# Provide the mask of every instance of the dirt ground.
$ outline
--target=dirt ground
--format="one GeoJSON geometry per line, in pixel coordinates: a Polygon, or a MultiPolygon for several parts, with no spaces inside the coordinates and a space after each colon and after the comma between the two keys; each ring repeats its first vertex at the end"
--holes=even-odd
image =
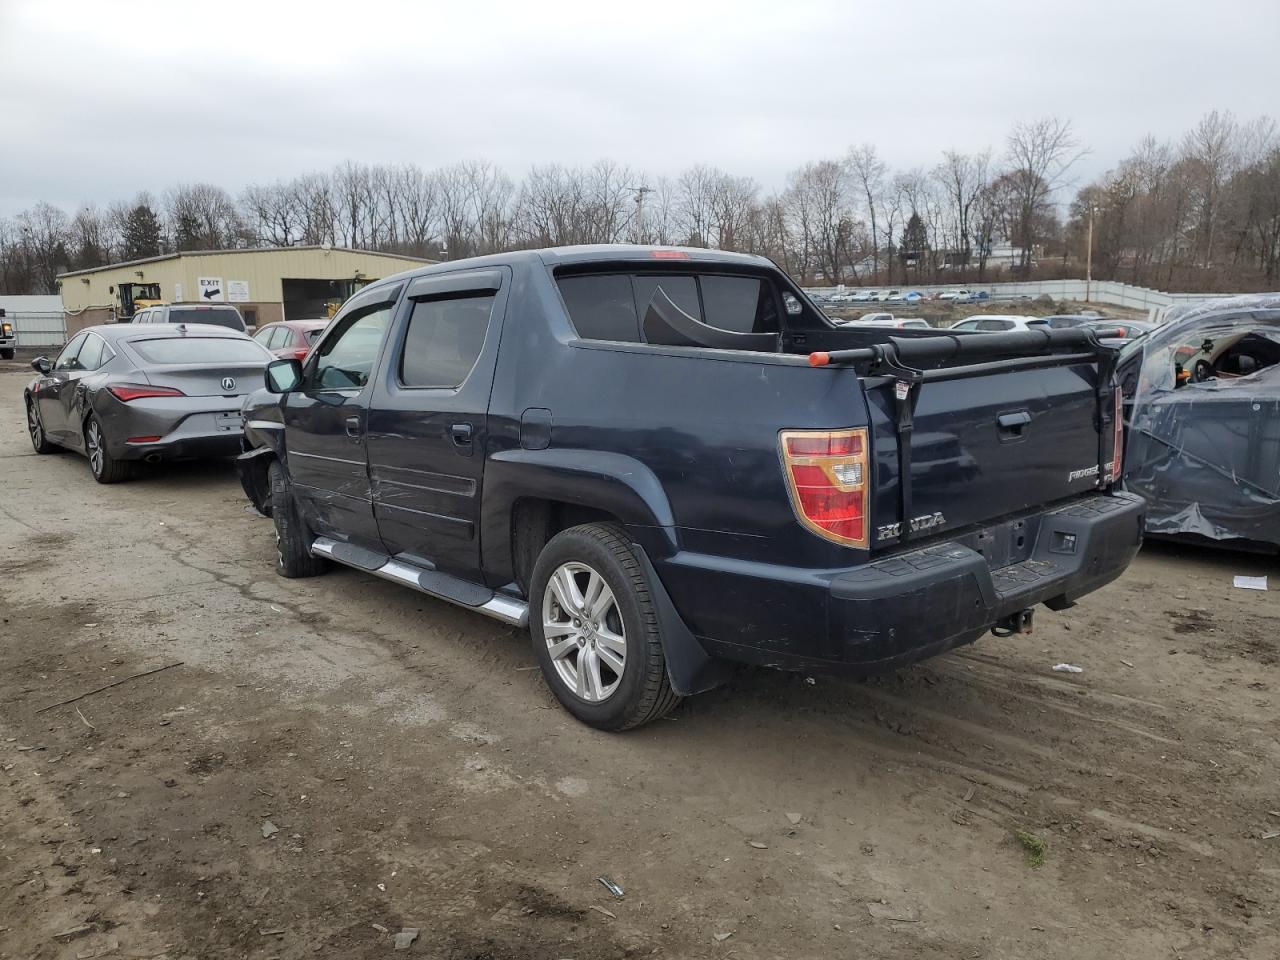
{"type": "Polygon", "coordinates": [[[1163,546],[1148,546],[1125,577],[1063,614],[1040,610],[1033,638],[992,639],[869,684],[746,670],[729,687],[687,701],[669,719],[628,735],[599,734],[572,721],[543,687],[526,635],[352,570],[295,582],[274,575],[271,524],[248,511],[229,464],[173,466],[119,487],[97,486],[79,455],[34,456],[23,427],[20,364],[0,364],[0,822],[0,958],[360,958],[388,956],[402,927],[421,931],[406,956],[474,960],[646,957],[701,958],[1274,958],[1280,955],[1280,605],[1276,561],[1163,546]],[[1271,574],[1272,593],[1233,589],[1232,574],[1271,574]],[[115,680],[174,665],[64,706],[47,707],[115,680]],[[1017,831],[1043,840],[1043,864],[1034,867],[1017,831]],[[604,874],[626,889],[617,899],[596,879],[604,874]],[[1085,668],[1075,676],[1050,669],[1063,660],[1085,668]]]}

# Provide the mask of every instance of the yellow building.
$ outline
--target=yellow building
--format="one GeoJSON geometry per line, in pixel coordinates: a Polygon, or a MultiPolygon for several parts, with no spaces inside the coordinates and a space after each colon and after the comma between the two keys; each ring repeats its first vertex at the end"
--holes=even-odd
{"type": "Polygon", "coordinates": [[[129,320],[140,306],[150,303],[202,302],[231,303],[237,307],[250,327],[285,319],[325,318],[330,305],[341,302],[362,285],[433,261],[371,251],[324,246],[297,247],[193,252],[184,252],[65,273],[58,278],[68,337],[85,326],[129,320]]]}

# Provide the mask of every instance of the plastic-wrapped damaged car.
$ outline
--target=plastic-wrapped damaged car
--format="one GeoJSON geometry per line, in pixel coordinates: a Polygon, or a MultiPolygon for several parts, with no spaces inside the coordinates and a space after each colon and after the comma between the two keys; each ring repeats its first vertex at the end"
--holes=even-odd
{"type": "Polygon", "coordinates": [[[1228,547],[1280,549],[1280,293],[1211,300],[1186,310],[1125,348],[1117,371],[1126,397],[1128,433],[1125,467],[1125,488],[1149,501],[1146,525],[1148,534],[1185,536],[1228,547]]]}

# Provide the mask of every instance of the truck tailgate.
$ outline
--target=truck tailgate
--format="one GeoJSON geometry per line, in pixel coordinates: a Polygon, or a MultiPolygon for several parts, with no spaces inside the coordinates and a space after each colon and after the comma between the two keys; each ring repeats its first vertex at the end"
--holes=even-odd
{"type": "MultiPolygon", "coordinates": [[[[1096,384],[1099,373],[1096,365],[1082,363],[1077,365],[994,372],[989,375],[919,384],[910,438],[911,539],[980,523],[1086,492],[1096,486],[1099,458],[1096,384]]],[[[893,384],[866,390],[872,421],[872,458],[871,549],[876,550],[901,543],[901,501],[897,422],[893,384]]]]}

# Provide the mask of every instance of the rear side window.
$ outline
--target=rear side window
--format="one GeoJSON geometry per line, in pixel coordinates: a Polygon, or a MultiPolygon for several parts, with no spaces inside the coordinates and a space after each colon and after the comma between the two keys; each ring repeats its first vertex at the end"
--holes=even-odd
{"type": "Polygon", "coordinates": [[[772,285],[760,277],[713,275],[635,273],[559,277],[558,285],[575,330],[584,339],[643,343],[643,319],[659,287],[675,305],[699,322],[718,329],[738,333],[778,333],[781,327],[772,285]]]}
{"type": "Polygon", "coordinates": [[[400,365],[400,379],[405,387],[455,388],[464,382],[478,359],[486,337],[495,297],[489,296],[428,300],[417,302],[410,318],[400,365]]]}
{"type": "Polygon", "coordinates": [[[975,329],[989,332],[1010,330],[1014,325],[1011,321],[1003,320],[983,320],[976,323],[975,329]]]}
{"type": "Polygon", "coordinates": [[[640,337],[630,275],[604,275],[567,277],[559,279],[559,287],[573,324],[579,336],[587,339],[638,342],[640,337]]]}
{"type": "Polygon", "coordinates": [[[239,331],[245,331],[244,323],[235,307],[217,308],[191,307],[193,308],[173,308],[169,310],[168,322],[175,323],[207,324],[220,326],[239,331]]]}
{"type": "Polygon", "coordinates": [[[100,337],[90,334],[87,338],[77,357],[77,363],[80,369],[88,371],[94,371],[100,368],[111,356],[105,352],[106,345],[100,337]]]}
{"type": "Polygon", "coordinates": [[[145,361],[158,364],[239,363],[264,362],[272,358],[264,352],[263,348],[252,340],[220,337],[184,337],[180,338],[160,338],[133,340],[130,345],[145,361]]]}

